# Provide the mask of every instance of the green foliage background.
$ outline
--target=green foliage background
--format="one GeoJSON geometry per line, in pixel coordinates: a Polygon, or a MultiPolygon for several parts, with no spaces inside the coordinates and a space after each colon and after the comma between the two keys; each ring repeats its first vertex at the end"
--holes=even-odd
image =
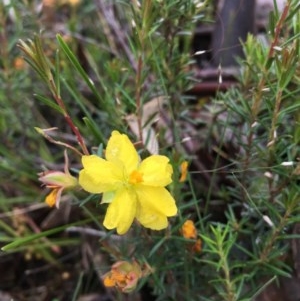
{"type": "MultiPolygon", "coordinates": [[[[194,29],[198,22],[211,22],[211,5],[191,0],[179,1],[169,0],[164,1],[117,1],[113,3],[102,1],[82,1],[77,7],[59,3],[50,12],[39,15],[37,1],[12,1],[8,5],[0,3],[0,38],[1,44],[0,69],[0,129],[2,140],[0,147],[0,241],[4,248],[0,255],[4,260],[14,253],[27,258],[37,257],[43,260],[52,279],[57,275],[54,270],[68,270],[70,266],[62,264],[63,255],[71,254],[70,249],[91,248],[89,263],[82,272],[83,256],[76,254],[69,299],[65,299],[61,287],[53,285],[57,290],[51,300],[74,300],[98,287],[102,293],[107,291],[101,286],[101,277],[114,261],[135,259],[152,267],[156,271],[140,281],[137,291],[128,297],[116,291],[109,292],[110,300],[136,300],[146,292],[150,291],[154,300],[257,300],[259,293],[271,284],[280,286],[284,277],[295,277],[300,270],[297,257],[299,234],[299,151],[300,129],[299,125],[300,87],[299,41],[300,25],[299,4],[297,0],[289,0],[283,13],[271,12],[266,45],[250,34],[244,45],[245,59],[240,60],[238,85],[207,100],[192,98],[187,93],[198,81],[193,72],[194,62],[190,47],[194,29]],[[180,210],[178,217],[170,219],[170,226],[166,231],[152,232],[135,225],[129,235],[120,238],[103,228],[102,224],[105,208],[99,205],[99,196],[87,196],[83,191],[71,192],[60,212],[72,212],[64,219],[55,221],[53,227],[42,227],[43,221],[53,212],[43,204],[45,192],[37,181],[37,173],[44,169],[63,169],[63,146],[51,143],[33,129],[58,127],[51,138],[79,148],[74,135],[55,100],[58,96],[62,99],[70,116],[83,137],[89,150],[100,153],[113,129],[129,134],[133,142],[141,138],[131,130],[127,118],[135,114],[141,128],[153,123],[152,115],[143,125],[141,121],[144,105],[159,97],[164,97],[163,116],[166,121],[155,128],[160,153],[169,156],[174,169],[174,180],[170,188],[180,210]],[[189,241],[181,236],[180,228],[187,219],[194,220],[203,245],[201,254],[191,253],[187,247],[189,241]],[[189,176],[185,183],[179,183],[180,164],[184,159],[190,162],[189,176]],[[21,49],[31,44],[40,46],[36,61],[21,49]],[[17,69],[15,60],[24,55],[29,64],[17,69]],[[193,147],[186,147],[184,141],[188,135],[193,147]],[[56,254],[54,246],[60,246],[62,253],[56,254]],[[85,230],[85,236],[74,226],[85,230]]],[[[76,175],[81,167],[78,154],[70,152],[72,171],[76,175]]],[[[15,293],[21,294],[23,289],[17,288],[15,293]]],[[[29,298],[39,293],[34,290],[29,298]]],[[[141,155],[148,154],[145,148],[141,155]]]]}

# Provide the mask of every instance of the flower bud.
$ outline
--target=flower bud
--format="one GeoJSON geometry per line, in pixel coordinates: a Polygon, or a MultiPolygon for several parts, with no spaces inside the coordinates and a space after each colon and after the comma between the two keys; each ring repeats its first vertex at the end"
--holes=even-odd
{"type": "Polygon", "coordinates": [[[182,236],[185,238],[194,240],[194,242],[189,242],[188,248],[191,252],[200,253],[202,250],[202,243],[201,239],[197,239],[197,231],[193,221],[191,220],[186,220],[181,229],[182,236]]]}
{"type": "Polygon", "coordinates": [[[48,188],[52,189],[51,191],[46,198],[45,201],[51,208],[55,205],[58,209],[63,190],[75,188],[78,184],[78,180],[69,173],[68,166],[68,158],[66,152],[65,153],[65,161],[64,172],[60,171],[48,171],[37,174],[39,175],[39,181],[40,181],[48,188]]]}
{"type": "Polygon", "coordinates": [[[104,285],[107,287],[114,287],[124,293],[128,293],[133,291],[136,287],[139,279],[143,277],[143,273],[141,268],[139,264],[135,261],[132,263],[125,261],[119,261],[114,264],[109,272],[102,277],[104,285]]]}

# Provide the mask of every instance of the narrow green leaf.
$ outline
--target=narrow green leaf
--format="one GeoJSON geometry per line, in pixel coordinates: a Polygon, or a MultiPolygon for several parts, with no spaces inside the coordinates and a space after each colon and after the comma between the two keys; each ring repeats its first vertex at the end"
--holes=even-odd
{"type": "Polygon", "coordinates": [[[95,127],[96,127],[96,124],[95,124],[93,119],[91,115],[89,110],[87,108],[85,104],[84,104],[81,96],[78,96],[81,94],[75,89],[77,88],[72,87],[67,80],[63,79],[63,84],[64,84],[68,91],[79,106],[80,108],[87,117],[89,120],[93,122],[95,127]]]}
{"type": "Polygon", "coordinates": [[[269,70],[271,67],[274,60],[274,58],[272,57],[270,58],[268,58],[265,66],[266,70],[269,70]]]}
{"type": "Polygon", "coordinates": [[[43,50],[40,36],[36,35],[35,34],[34,40],[35,52],[36,50],[35,57],[36,61],[38,66],[41,71],[41,72],[45,73],[47,82],[52,79],[52,76],[48,62],[43,50]]]}
{"type": "Polygon", "coordinates": [[[255,298],[256,297],[263,291],[265,290],[267,286],[268,286],[277,279],[277,276],[274,276],[270,279],[256,291],[254,295],[252,295],[251,300],[254,300],[255,298]]]}
{"type": "Polygon", "coordinates": [[[35,94],[34,96],[40,101],[46,105],[52,108],[62,114],[63,114],[63,110],[52,100],[48,98],[41,95],[35,94]]]}
{"type": "Polygon", "coordinates": [[[295,63],[292,68],[291,68],[286,72],[283,73],[280,79],[279,84],[280,89],[283,90],[290,82],[295,73],[296,67],[297,69],[297,64],[295,63]]]}
{"type": "Polygon", "coordinates": [[[285,21],[286,23],[289,22],[290,22],[290,21],[294,16],[298,11],[299,13],[300,7],[300,3],[298,3],[297,6],[295,6],[293,10],[290,10],[289,14],[286,19],[285,21]]]}
{"type": "Polygon", "coordinates": [[[75,68],[81,76],[91,90],[98,99],[99,101],[103,102],[101,95],[98,92],[93,82],[82,67],[74,54],[67,44],[65,42],[62,37],[58,34],[57,37],[58,42],[63,51],[70,61],[75,68]]]}
{"type": "Polygon", "coordinates": [[[149,254],[149,258],[153,256],[165,241],[165,238],[163,238],[155,245],[154,246],[151,250],[149,254]]]}
{"type": "Polygon", "coordinates": [[[291,37],[283,42],[280,46],[283,48],[290,44],[291,42],[295,40],[296,41],[298,41],[300,37],[300,32],[296,34],[291,36],[291,37]]]}
{"type": "Polygon", "coordinates": [[[0,218],[0,228],[1,228],[6,232],[10,234],[15,237],[17,236],[17,234],[15,230],[8,225],[3,221],[0,218]]]}
{"type": "Polygon", "coordinates": [[[290,278],[291,276],[291,274],[287,272],[282,269],[279,268],[274,265],[270,264],[266,264],[266,265],[271,273],[271,270],[275,276],[276,275],[290,278]]]}
{"type": "Polygon", "coordinates": [[[61,232],[70,227],[86,223],[90,221],[90,219],[86,219],[81,221],[66,225],[52,229],[39,233],[34,234],[26,237],[17,239],[11,243],[8,244],[1,248],[2,251],[7,251],[12,250],[25,244],[33,241],[37,239],[45,237],[56,233],[61,232]]]}
{"type": "Polygon", "coordinates": [[[76,301],[78,298],[78,296],[80,292],[82,286],[83,280],[84,272],[81,272],[79,276],[78,282],[77,282],[75,290],[72,297],[72,301],[76,301]]]}
{"type": "Polygon", "coordinates": [[[59,54],[59,50],[56,51],[55,60],[55,83],[57,90],[59,96],[60,94],[60,67],[59,54]]]}
{"type": "Polygon", "coordinates": [[[84,117],[83,120],[86,125],[90,130],[91,132],[97,140],[101,143],[102,143],[106,144],[106,140],[99,129],[96,125],[94,121],[93,120],[86,117],[84,117]]]}
{"type": "Polygon", "coordinates": [[[24,57],[24,59],[35,71],[41,78],[45,83],[48,83],[46,74],[37,66],[35,62],[30,59],[31,58],[24,57]]]}

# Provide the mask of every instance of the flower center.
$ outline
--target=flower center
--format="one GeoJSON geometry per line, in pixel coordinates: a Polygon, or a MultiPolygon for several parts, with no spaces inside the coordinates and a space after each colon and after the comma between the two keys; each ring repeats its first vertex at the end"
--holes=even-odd
{"type": "Polygon", "coordinates": [[[130,174],[129,178],[129,182],[130,184],[134,184],[141,183],[143,181],[143,177],[142,173],[138,172],[140,171],[135,170],[130,174]]]}

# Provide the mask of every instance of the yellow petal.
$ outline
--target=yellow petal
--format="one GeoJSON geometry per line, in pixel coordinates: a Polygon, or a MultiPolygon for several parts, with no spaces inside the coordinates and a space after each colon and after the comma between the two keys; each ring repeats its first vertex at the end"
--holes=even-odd
{"type": "Polygon", "coordinates": [[[127,174],[129,174],[136,169],[139,162],[139,157],[137,152],[134,146],[129,139],[126,134],[121,134],[117,131],[113,131],[111,136],[108,142],[105,154],[107,161],[114,162],[119,165],[123,165],[125,167],[127,174]]]}
{"type": "Polygon", "coordinates": [[[144,185],[155,186],[159,186],[163,187],[171,183],[172,181],[171,177],[173,172],[172,167],[169,163],[168,164],[169,160],[167,157],[159,155],[154,155],[149,157],[142,161],[140,166],[138,170],[140,172],[143,174],[143,183],[144,185]]]}
{"type": "Polygon", "coordinates": [[[112,191],[117,189],[123,179],[123,171],[117,166],[111,162],[109,162],[95,155],[88,156],[82,156],[82,162],[84,169],[80,171],[79,176],[79,183],[83,189],[91,193],[100,193],[108,191],[112,191]]]}
{"type": "Polygon", "coordinates": [[[139,208],[141,209],[138,209],[139,214],[136,217],[137,219],[144,227],[149,228],[153,230],[161,230],[167,228],[168,224],[168,221],[166,216],[158,213],[156,212],[151,212],[148,210],[143,210],[143,208],[139,208]]]}
{"type": "Polygon", "coordinates": [[[116,195],[111,204],[109,204],[103,224],[108,229],[112,229],[117,228],[117,232],[121,235],[126,233],[130,227],[134,219],[136,212],[137,205],[136,194],[131,190],[125,188],[117,191],[116,195]]]}
{"type": "Polygon", "coordinates": [[[138,206],[137,210],[136,217],[141,224],[146,227],[156,230],[160,230],[166,228],[168,224],[167,216],[173,216],[177,214],[177,209],[175,201],[169,192],[164,188],[159,187],[155,187],[139,186],[136,190],[138,197],[138,206]]]}
{"type": "Polygon", "coordinates": [[[62,188],[55,188],[48,194],[45,200],[46,204],[50,207],[53,207],[55,204],[58,208],[60,199],[61,196],[62,188]]]}

